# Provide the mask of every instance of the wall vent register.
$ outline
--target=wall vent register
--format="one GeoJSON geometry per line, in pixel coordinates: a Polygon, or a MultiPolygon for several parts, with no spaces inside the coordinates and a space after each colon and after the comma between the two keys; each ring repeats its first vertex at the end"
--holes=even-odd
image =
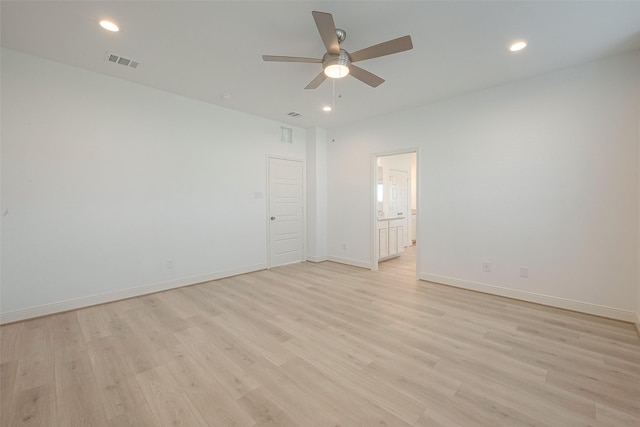
{"type": "Polygon", "coordinates": [[[284,127],[281,126],[281,142],[292,144],[293,142],[293,130],[292,128],[284,127]]]}

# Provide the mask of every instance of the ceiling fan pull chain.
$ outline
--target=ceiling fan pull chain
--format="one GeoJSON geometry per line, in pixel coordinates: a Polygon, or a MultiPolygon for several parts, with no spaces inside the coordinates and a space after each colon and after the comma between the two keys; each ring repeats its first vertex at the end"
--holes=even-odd
{"type": "Polygon", "coordinates": [[[332,94],[332,114],[336,115],[335,114],[336,105],[335,100],[335,79],[333,79],[332,82],[333,93],[332,94]]]}

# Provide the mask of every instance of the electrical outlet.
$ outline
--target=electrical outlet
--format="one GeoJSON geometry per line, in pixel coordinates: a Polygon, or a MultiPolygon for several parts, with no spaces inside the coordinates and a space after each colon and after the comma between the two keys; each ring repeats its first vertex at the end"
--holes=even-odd
{"type": "Polygon", "coordinates": [[[483,270],[485,272],[491,272],[491,263],[486,262],[482,264],[483,270]]]}
{"type": "Polygon", "coordinates": [[[342,243],[342,249],[345,250],[347,249],[347,245],[346,243],[342,243]]]}
{"type": "Polygon", "coordinates": [[[166,264],[167,269],[172,269],[174,268],[174,264],[173,260],[168,260],[167,259],[166,264]]]}
{"type": "Polygon", "coordinates": [[[528,276],[528,268],[526,267],[520,267],[520,277],[527,278],[528,276]]]}

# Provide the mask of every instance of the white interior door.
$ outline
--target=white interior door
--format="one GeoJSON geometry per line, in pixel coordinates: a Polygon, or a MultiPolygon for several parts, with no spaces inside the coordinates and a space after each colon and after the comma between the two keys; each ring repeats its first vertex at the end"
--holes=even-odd
{"type": "Polygon", "coordinates": [[[303,169],[301,161],[269,158],[268,168],[269,172],[269,267],[302,261],[304,256],[303,185],[303,169]]]}
{"type": "Polygon", "coordinates": [[[408,210],[410,201],[409,197],[408,172],[391,169],[389,173],[390,209],[390,216],[404,216],[404,224],[402,228],[402,248],[409,240],[409,223],[411,210],[408,210]]]}

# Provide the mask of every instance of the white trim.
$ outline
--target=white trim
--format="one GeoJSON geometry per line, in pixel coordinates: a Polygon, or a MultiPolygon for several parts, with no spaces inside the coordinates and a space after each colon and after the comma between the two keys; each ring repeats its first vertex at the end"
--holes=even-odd
{"type": "Polygon", "coordinates": [[[307,257],[307,261],[317,263],[328,261],[328,257],[326,256],[314,256],[308,255],[307,257]]]}
{"type": "Polygon", "coordinates": [[[371,174],[370,178],[371,186],[371,211],[372,215],[370,215],[370,234],[371,247],[370,256],[370,267],[371,271],[378,271],[378,260],[377,233],[378,235],[377,226],[377,186],[378,182],[377,177],[378,167],[377,163],[378,155],[372,152],[371,157],[371,174]]]}
{"type": "Polygon", "coordinates": [[[575,311],[628,322],[634,322],[634,318],[637,316],[634,312],[611,307],[588,303],[518,290],[515,290],[492,285],[425,273],[418,273],[418,279],[423,280],[479,292],[511,298],[553,307],[575,311]]]}
{"type": "Polygon", "coordinates": [[[371,268],[371,264],[369,262],[358,260],[348,258],[332,256],[328,256],[327,259],[329,261],[335,262],[337,263],[349,265],[357,267],[369,269],[371,268]]]}
{"type": "Polygon", "coordinates": [[[62,312],[120,300],[187,286],[253,272],[263,270],[267,268],[267,264],[258,264],[236,269],[217,272],[147,285],[94,295],[67,300],[8,312],[0,313],[0,324],[8,323],[62,312]]]}

